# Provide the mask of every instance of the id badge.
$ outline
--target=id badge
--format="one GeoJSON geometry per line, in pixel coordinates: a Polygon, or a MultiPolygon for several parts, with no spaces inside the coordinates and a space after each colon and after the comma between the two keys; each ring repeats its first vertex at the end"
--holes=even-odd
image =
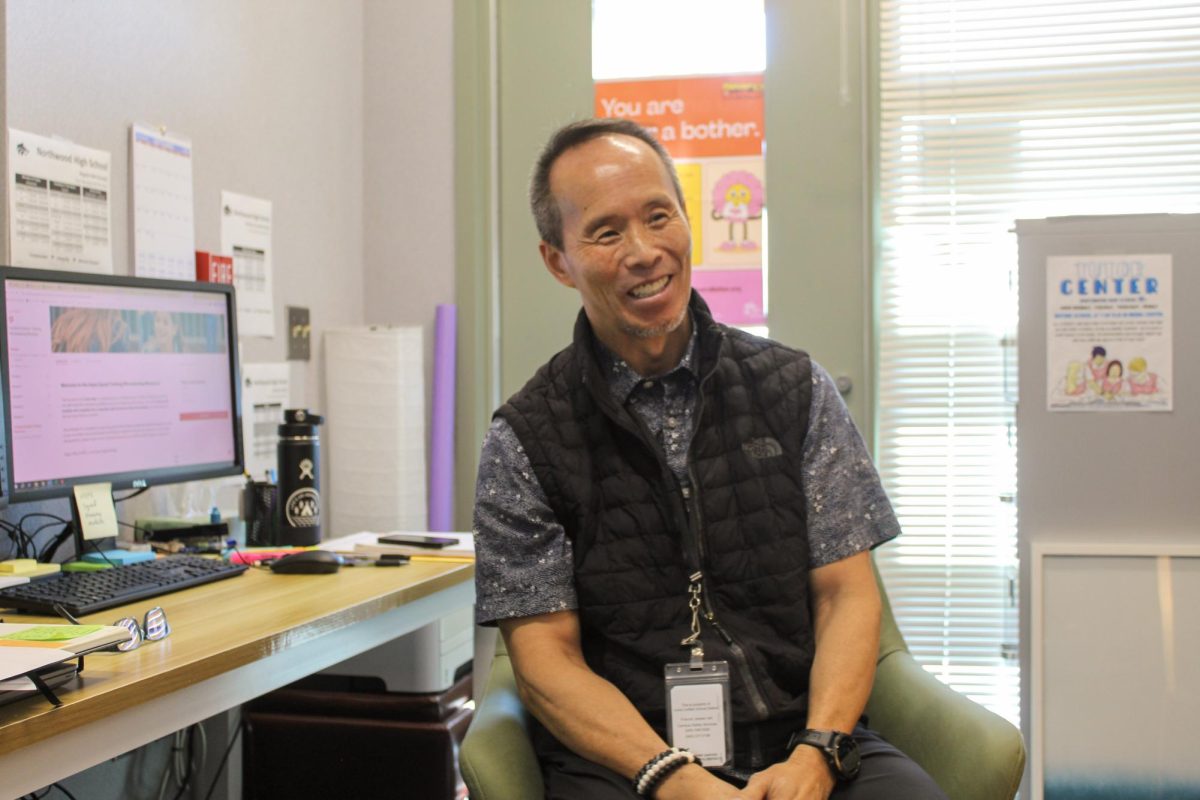
{"type": "Polygon", "coordinates": [[[670,745],[689,749],[707,768],[732,766],[732,739],[729,666],[727,661],[700,661],[667,664],[664,669],[667,705],[667,732],[670,745]]]}

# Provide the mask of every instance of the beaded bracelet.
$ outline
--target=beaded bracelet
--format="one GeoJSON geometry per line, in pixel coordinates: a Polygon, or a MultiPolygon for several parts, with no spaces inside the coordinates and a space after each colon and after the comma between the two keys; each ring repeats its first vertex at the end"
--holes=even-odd
{"type": "Polygon", "coordinates": [[[679,768],[691,763],[700,764],[699,759],[687,749],[672,747],[649,760],[639,771],[633,781],[635,790],[639,796],[649,797],[656,786],[669,775],[679,768]]]}
{"type": "Polygon", "coordinates": [[[656,755],[646,762],[635,776],[632,782],[636,791],[641,795],[642,793],[641,786],[645,777],[650,770],[662,760],[678,752],[679,748],[673,747],[656,755]]]}

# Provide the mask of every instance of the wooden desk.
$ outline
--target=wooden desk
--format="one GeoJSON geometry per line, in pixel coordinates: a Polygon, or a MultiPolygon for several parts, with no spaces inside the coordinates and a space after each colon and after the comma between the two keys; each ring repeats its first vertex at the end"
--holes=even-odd
{"type": "Polygon", "coordinates": [[[82,622],[107,624],[125,615],[140,619],[146,609],[161,604],[173,629],[171,636],[128,653],[98,653],[86,657],[83,675],[57,690],[64,703],[59,709],[36,697],[0,707],[0,797],[17,797],[173,732],[428,624],[450,610],[474,603],[473,564],[413,563],[399,568],[347,567],[332,575],[277,575],[257,568],[227,580],[110,609],[84,618],[82,622]]]}

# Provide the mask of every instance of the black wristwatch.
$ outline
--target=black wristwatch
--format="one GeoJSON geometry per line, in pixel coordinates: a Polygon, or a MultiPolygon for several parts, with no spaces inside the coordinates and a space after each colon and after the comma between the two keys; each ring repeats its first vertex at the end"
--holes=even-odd
{"type": "Polygon", "coordinates": [[[787,746],[789,754],[796,746],[806,745],[814,747],[822,752],[834,776],[840,781],[851,781],[858,776],[861,763],[857,742],[850,734],[831,730],[819,730],[807,729],[792,734],[787,746]]]}

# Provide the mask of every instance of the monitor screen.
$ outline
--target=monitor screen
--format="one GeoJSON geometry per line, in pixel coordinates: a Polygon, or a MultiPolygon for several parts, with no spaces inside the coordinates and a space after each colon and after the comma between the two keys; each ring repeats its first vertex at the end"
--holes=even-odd
{"type": "Polygon", "coordinates": [[[67,496],[75,484],[109,482],[117,489],[242,473],[243,468],[234,295],[229,285],[0,267],[4,324],[0,328],[0,365],[5,403],[6,481],[10,502],[67,496]]]}

